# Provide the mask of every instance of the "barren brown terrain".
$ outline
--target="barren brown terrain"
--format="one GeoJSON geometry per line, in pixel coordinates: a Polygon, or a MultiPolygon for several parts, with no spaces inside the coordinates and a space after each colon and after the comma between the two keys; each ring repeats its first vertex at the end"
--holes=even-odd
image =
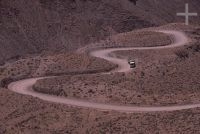
{"type": "Polygon", "coordinates": [[[196,109],[178,111],[172,112],[138,113],[129,114],[110,111],[110,112],[88,109],[79,108],[71,107],[64,105],[45,102],[33,97],[21,95],[11,92],[6,89],[1,89],[0,92],[1,96],[0,97],[1,101],[0,102],[1,107],[0,112],[1,112],[0,117],[0,132],[8,134],[19,133],[28,134],[26,133],[57,134],[68,134],[75,133],[92,134],[107,133],[111,134],[126,133],[135,134],[148,133],[152,134],[157,133],[167,134],[165,133],[175,134],[179,133],[184,134],[197,134],[200,132],[199,127],[199,121],[200,119],[199,114],[200,112],[198,108],[196,109]]]}
{"type": "Polygon", "coordinates": [[[200,0],[84,0],[0,0],[0,134],[200,134],[200,49],[200,28],[199,24],[200,0]],[[185,17],[176,16],[176,12],[184,12],[185,3],[189,3],[189,12],[198,14],[198,16],[189,17],[189,26],[183,24],[185,17]],[[129,60],[135,60],[136,68],[131,69],[128,63],[129,60]]]}
{"type": "Polygon", "coordinates": [[[62,54],[55,54],[48,56],[40,56],[22,59],[14,62],[9,63],[4,66],[3,65],[0,69],[0,76],[1,86],[5,87],[9,82],[25,78],[36,77],[46,76],[53,75],[74,74],[90,73],[94,73],[112,70],[112,69],[116,67],[117,66],[104,60],[91,57],[85,54],[64,53],[62,54]]]}
{"type": "MultiPolygon", "coordinates": [[[[86,99],[92,101],[107,103],[122,104],[149,105],[167,105],[182,104],[199,103],[199,93],[200,83],[199,79],[200,73],[199,67],[200,63],[196,61],[200,58],[200,46],[197,41],[193,41],[185,47],[180,48],[164,50],[143,50],[125,51],[115,52],[115,55],[119,55],[122,57],[128,57],[130,60],[133,56],[138,61],[138,65],[136,69],[132,73],[128,74],[120,73],[108,74],[78,75],[72,76],[72,75],[49,79],[39,80],[34,87],[35,90],[41,92],[49,94],[65,96],[71,98],[86,99]]],[[[197,29],[192,32],[188,32],[193,40],[199,36],[199,30],[197,29]]],[[[145,39],[145,34],[143,36],[145,39]]]]}
{"type": "MultiPolygon", "coordinates": [[[[15,62],[11,62],[1,67],[1,78],[6,79],[0,82],[7,85],[11,81],[19,79],[52,75],[66,75],[54,78],[39,80],[34,87],[35,90],[48,94],[86,100],[93,102],[99,102],[124,105],[125,104],[143,106],[169,106],[175,104],[183,104],[198,103],[199,101],[199,70],[199,29],[197,28],[186,30],[187,36],[191,37],[193,41],[185,46],[176,49],[152,50],[143,50],[119,51],[112,54],[118,57],[127,57],[136,59],[137,63],[137,68],[130,74],[119,73],[107,74],[101,74],[99,73],[109,71],[117,66],[101,59],[93,58],[88,55],[82,54],[65,53],[61,54],[53,54],[49,56],[43,55],[19,60],[15,62]],[[89,74],[92,69],[98,69],[93,71],[100,74],[89,74]],[[79,73],[86,73],[81,75],[79,73]]],[[[123,113],[112,111],[104,111],[85,108],[81,108],[55,103],[46,102],[31,96],[26,96],[14,93],[5,88],[1,88],[0,93],[1,104],[0,115],[0,132],[9,134],[16,133],[75,133],[132,133],[136,134],[143,133],[176,133],[195,134],[200,132],[199,127],[199,108],[169,112],[132,113],[123,113]]],[[[166,45],[172,41],[169,36],[165,36],[161,35],[162,42],[164,42],[163,37],[166,39],[166,45]]],[[[144,38],[149,35],[144,32],[144,38]]]]}
{"type": "MultiPolygon", "coordinates": [[[[136,29],[140,29],[146,27],[157,26],[174,22],[183,22],[185,18],[176,16],[176,12],[183,12],[185,3],[189,2],[190,10],[192,12],[200,12],[199,6],[200,2],[199,0],[146,0],[139,0],[136,6],[128,0],[54,0],[19,0],[15,1],[11,0],[1,0],[0,3],[0,64],[4,64],[8,60],[17,59],[24,56],[26,57],[29,54],[37,54],[46,51],[74,51],[78,48],[82,47],[100,40],[104,40],[108,36],[131,31],[136,29]]],[[[191,23],[194,24],[199,24],[199,17],[193,17],[191,23]]]]}
{"type": "Polygon", "coordinates": [[[162,46],[169,45],[172,41],[172,39],[170,37],[163,33],[159,33],[151,30],[149,29],[151,28],[143,30],[144,29],[132,31],[124,33],[117,34],[109,37],[104,40],[101,41],[96,43],[92,43],[78,49],[77,52],[80,53],[84,53],[88,52],[88,53],[93,50],[105,48],[115,48],[116,46],[119,47],[147,47],[158,46],[162,46]],[[149,39],[150,37],[150,41],[149,39]]]}

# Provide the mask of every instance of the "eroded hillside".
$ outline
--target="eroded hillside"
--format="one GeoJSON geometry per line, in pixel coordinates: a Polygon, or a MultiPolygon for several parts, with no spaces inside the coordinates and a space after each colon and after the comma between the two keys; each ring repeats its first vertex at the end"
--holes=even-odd
{"type": "MultiPolygon", "coordinates": [[[[188,1],[178,0],[171,0],[167,1],[163,0],[155,1],[157,0],[139,0],[136,6],[127,0],[50,0],[0,0],[0,63],[8,59],[14,59],[26,54],[39,53],[43,51],[56,51],[65,50],[69,51],[74,50],[89,43],[103,39],[110,35],[130,31],[134,29],[164,24],[168,22],[180,21],[181,17],[175,17],[175,13],[179,11],[180,12],[184,10],[184,3],[188,1]],[[165,7],[160,7],[165,4],[165,7]]],[[[199,11],[198,5],[200,4],[198,0],[189,1],[191,7],[191,11],[199,11]]],[[[193,23],[197,22],[199,20],[194,18],[193,23]]]]}

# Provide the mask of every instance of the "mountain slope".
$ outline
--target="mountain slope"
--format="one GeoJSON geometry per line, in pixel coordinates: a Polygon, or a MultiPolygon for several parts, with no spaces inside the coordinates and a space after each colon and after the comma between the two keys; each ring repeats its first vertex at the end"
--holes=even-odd
{"type": "MultiPolygon", "coordinates": [[[[184,3],[187,1],[179,0],[139,0],[136,6],[128,0],[50,0],[0,0],[0,63],[7,59],[19,57],[22,55],[34,53],[39,53],[43,51],[58,51],[63,50],[72,51],[89,43],[98,41],[112,34],[121,33],[144,27],[148,27],[179,21],[183,19],[183,17],[175,17],[176,12],[184,12],[184,3]],[[160,7],[166,5],[162,8],[160,7]]],[[[199,11],[198,5],[200,4],[199,0],[190,1],[192,11],[199,11]]],[[[192,22],[198,22],[197,16],[192,22]]]]}

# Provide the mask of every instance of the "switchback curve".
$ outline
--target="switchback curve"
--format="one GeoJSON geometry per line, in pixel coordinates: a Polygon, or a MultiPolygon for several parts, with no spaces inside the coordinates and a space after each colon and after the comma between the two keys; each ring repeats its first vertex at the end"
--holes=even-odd
{"type": "MultiPolygon", "coordinates": [[[[143,112],[151,112],[172,111],[190,109],[200,107],[200,104],[177,105],[171,106],[141,106],[121,105],[106,104],[93,102],[85,101],[84,100],[72,99],[56,96],[41,93],[37,92],[32,89],[33,85],[35,84],[37,80],[47,78],[52,78],[50,77],[44,77],[42,78],[34,78],[22,80],[15,82],[13,82],[8,85],[8,89],[9,89],[14,92],[25,95],[29,95],[47,101],[51,102],[64,104],[68,105],[73,106],[88,108],[92,108],[101,110],[106,111],[104,110],[113,111],[124,112],[128,113],[143,112]]],[[[116,51],[127,50],[142,50],[157,49],[161,49],[172,48],[184,45],[189,42],[188,36],[187,38],[184,33],[176,31],[158,31],[156,32],[161,32],[167,34],[173,35],[174,37],[174,42],[171,44],[167,46],[149,47],[139,47],[119,48],[113,48],[98,50],[96,50],[92,52],[91,53],[92,56],[104,59],[118,65],[118,69],[113,72],[125,72],[130,71],[130,68],[127,62],[127,59],[120,59],[115,57],[111,57],[110,58],[109,53],[116,51]]]]}

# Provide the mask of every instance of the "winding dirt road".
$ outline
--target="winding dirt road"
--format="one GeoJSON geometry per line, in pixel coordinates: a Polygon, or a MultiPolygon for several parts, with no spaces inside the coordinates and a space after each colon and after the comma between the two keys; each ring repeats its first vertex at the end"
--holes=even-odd
{"type": "MultiPolygon", "coordinates": [[[[93,102],[83,101],[85,100],[70,99],[62,97],[45,94],[36,92],[32,89],[32,87],[36,82],[36,81],[40,79],[45,79],[43,78],[30,78],[32,79],[19,80],[21,81],[14,82],[8,85],[8,89],[9,89],[14,92],[25,95],[29,95],[46,101],[65,104],[67,105],[81,107],[88,108],[92,108],[102,110],[106,110],[131,113],[140,112],[153,112],[168,111],[172,111],[188,109],[200,107],[200,104],[177,105],[173,106],[160,106],[156,107],[152,106],[146,107],[134,106],[130,106],[126,105],[126,106],[119,105],[107,104],[93,102]]],[[[134,47],[128,48],[114,48],[101,50],[97,50],[92,52],[91,53],[92,56],[102,58],[118,65],[118,69],[113,71],[116,72],[125,72],[130,71],[130,68],[127,62],[127,59],[121,59],[109,56],[109,53],[116,51],[123,50],[138,50],[155,49],[159,49],[172,48],[184,45],[189,42],[189,40],[184,34],[184,33],[176,31],[157,31],[167,34],[173,35],[174,39],[173,38],[174,42],[173,43],[167,46],[149,47],[138,47],[132,48],[134,47]]]]}
{"type": "Polygon", "coordinates": [[[131,70],[130,65],[128,63],[127,59],[121,59],[113,57],[110,57],[109,54],[115,51],[119,51],[134,50],[152,50],[161,49],[172,48],[184,45],[189,42],[189,40],[185,35],[184,33],[176,31],[171,31],[161,30],[157,32],[159,32],[164,33],[169,35],[173,35],[173,43],[169,45],[165,46],[149,47],[135,47],[117,48],[112,48],[100,50],[97,50],[90,53],[90,55],[96,57],[104,59],[118,65],[118,68],[113,72],[127,72],[131,70]]]}

